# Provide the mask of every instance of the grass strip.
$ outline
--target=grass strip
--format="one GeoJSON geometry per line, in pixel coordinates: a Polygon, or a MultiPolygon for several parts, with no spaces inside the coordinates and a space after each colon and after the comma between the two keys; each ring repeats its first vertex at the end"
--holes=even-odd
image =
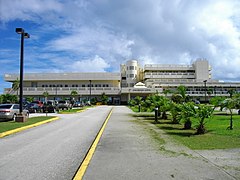
{"type": "Polygon", "coordinates": [[[3,137],[10,134],[24,130],[32,127],[36,126],[53,121],[54,120],[58,119],[58,117],[54,116],[40,116],[38,117],[34,117],[30,118],[29,117],[27,121],[23,123],[21,122],[10,121],[6,122],[0,122],[0,137],[3,137]]]}
{"type": "MultiPolygon", "coordinates": [[[[188,130],[183,129],[183,123],[179,124],[172,124],[171,120],[171,116],[166,120],[159,119],[159,123],[154,126],[161,129],[178,141],[191,149],[196,149],[200,150],[209,149],[223,149],[236,148],[240,148],[240,115],[233,115],[233,130],[228,130],[227,127],[229,126],[230,116],[226,114],[216,114],[218,115],[213,115],[213,117],[205,120],[207,123],[205,125],[208,133],[201,135],[195,135],[196,131],[195,128],[197,124],[198,120],[193,118],[192,119],[192,129],[188,130]]],[[[147,123],[154,123],[154,115],[149,113],[136,113],[132,116],[139,117],[139,119],[147,123]]]]}

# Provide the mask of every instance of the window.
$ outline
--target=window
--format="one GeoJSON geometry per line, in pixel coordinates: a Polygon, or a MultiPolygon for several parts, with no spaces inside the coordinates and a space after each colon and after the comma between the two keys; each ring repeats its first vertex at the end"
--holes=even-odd
{"type": "Polygon", "coordinates": [[[131,70],[134,70],[134,66],[129,66],[130,71],[131,70]]]}
{"type": "Polygon", "coordinates": [[[19,109],[19,105],[14,105],[13,109],[19,109]]]}
{"type": "Polygon", "coordinates": [[[37,82],[31,82],[31,87],[37,87],[37,82]]]}
{"type": "Polygon", "coordinates": [[[83,84],[82,87],[85,87],[85,84],[83,84]]]}
{"type": "Polygon", "coordinates": [[[65,87],[67,87],[69,86],[65,84],[65,87]]]}
{"type": "Polygon", "coordinates": [[[130,74],[130,78],[134,78],[136,76],[134,74],[130,74]]]}

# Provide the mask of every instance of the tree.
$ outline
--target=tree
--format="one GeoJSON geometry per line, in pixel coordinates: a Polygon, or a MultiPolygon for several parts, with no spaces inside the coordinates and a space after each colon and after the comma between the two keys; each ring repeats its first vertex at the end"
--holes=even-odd
{"type": "Polygon", "coordinates": [[[195,110],[196,113],[195,116],[196,117],[198,118],[198,123],[196,128],[197,130],[196,134],[204,134],[206,132],[205,123],[206,123],[205,120],[206,118],[210,118],[213,112],[211,107],[207,105],[201,104],[200,105],[199,104],[195,110]]]}
{"type": "Polygon", "coordinates": [[[192,122],[190,118],[195,116],[195,107],[194,109],[195,104],[192,102],[188,102],[186,103],[185,103],[179,106],[181,110],[181,115],[180,115],[182,120],[184,120],[184,129],[191,129],[192,122]]]}
{"type": "Polygon", "coordinates": [[[70,94],[72,97],[70,99],[71,107],[73,107],[75,101],[75,97],[79,94],[78,93],[76,90],[72,90],[70,94]]]}
{"type": "Polygon", "coordinates": [[[233,109],[234,109],[239,105],[239,101],[238,98],[234,98],[235,97],[231,98],[228,98],[223,101],[222,104],[223,107],[229,110],[230,114],[230,124],[228,128],[226,128],[232,130],[233,128],[233,117],[232,119],[233,115],[233,109]]]}
{"type": "Polygon", "coordinates": [[[234,97],[232,96],[237,92],[233,89],[230,89],[227,91],[230,96],[230,98],[234,97]]]}
{"type": "Polygon", "coordinates": [[[18,91],[20,84],[20,80],[19,82],[18,77],[13,83],[12,85],[12,89],[17,92],[17,96],[18,95],[18,91]]]}
{"type": "Polygon", "coordinates": [[[163,97],[158,94],[153,94],[155,95],[151,95],[152,105],[153,108],[152,108],[154,111],[154,108],[158,108],[158,116],[162,115],[161,114],[161,110],[160,107],[162,103],[161,98],[163,97]]]}
{"type": "Polygon", "coordinates": [[[210,100],[210,104],[212,104],[214,106],[212,111],[214,111],[217,107],[221,106],[221,104],[225,98],[218,96],[214,96],[216,97],[212,97],[210,100]]]}
{"type": "Polygon", "coordinates": [[[108,95],[107,97],[105,93],[102,93],[101,98],[102,103],[105,105],[107,104],[108,100],[108,95]]]}
{"type": "Polygon", "coordinates": [[[46,91],[42,93],[44,94],[43,95],[45,99],[45,102],[47,102],[47,98],[49,95],[50,94],[46,91]]]}
{"type": "Polygon", "coordinates": [[[181,95],[180,94],[176,94],[176,93],[172,95],[171,100],[176,103],[179,104],[183,102],[183,99],[181,95]]]}
{"type": "Polygon", "coordinates": [[[32,102],[34,99],[34,97],[29,96],[27,97],[26,98],[27,103],[28,102],[32,102]]]}
{"type": "Polygon", "coordinates": [[[213,89],[211,88],[210,87],[207,91],[208,96],[211,96],[213,93],[213,89]]]}
{"type": "Polygon", "coordinates": [[[173,92],[169,89],[165,89],[164,88],[163,93],[167,98],[167,95],[172,93],[173,92]]]}
{"type": "Polygon", "coordinates": [[[137,95],[134,99],[136,103],[136,105],[138,105],[142,103],[142,97],[138,96],[137,95]]]}
{"type": "Polygon", "coordinates": [[[8,94],[4,94],[0,96],[2,96],[2,103],[17,103],[18,101],[18,96],[16,95],[8,94]]]}
{"type": "Polygon", "coordinates": [[[186,102],[186,90],[187,90],[185,86],[181,85],[177,87],[177,94],[180,94],[183,100],[183,102],[186,102]]]}
{"type": "Polygon", "coordinates": [[[167,110],[168,112],[171,108],[170,109],[171,105],[170,100],[166,97],[160,96],[160,110],[162,113],[162,119],[167,119],[167,110]]]}
{"type": "Polygon", "coordinates": [[[136,103],[134,99],[130,99],[128,102],[128,104],[130,107],[135,106],[136,103]]]}
{"type": "Polygon", "coordinates": [[[181,107],[180,108],[181,105],[174,102],[171,102],[170,111],[172,118],[172,123],[175,124],[179,124],[180,121],[181,107]]]}

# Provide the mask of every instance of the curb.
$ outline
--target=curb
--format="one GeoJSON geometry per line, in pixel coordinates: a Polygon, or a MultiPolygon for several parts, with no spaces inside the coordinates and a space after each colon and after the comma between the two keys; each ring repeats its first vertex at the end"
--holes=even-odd
{"type": "Polygon", "coordinates": [[[0,138],[16,133],[22,131],[29,129],[33,127],[34,127],[44,124],[54,121],[59,119],[59,117],[54,117],[56,118],[53,118],[43,121],[33,124],[19,128],[11,130],[1,133],[0,134],[0,138]]]}

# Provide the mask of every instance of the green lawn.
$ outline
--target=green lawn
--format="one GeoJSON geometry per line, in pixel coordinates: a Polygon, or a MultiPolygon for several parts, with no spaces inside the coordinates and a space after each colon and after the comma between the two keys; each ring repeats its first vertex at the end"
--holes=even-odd
{"type": "Polygon", "coordinates": [[[26,122],[22,123],[13,121],[1,122],[0,123],[0,133],[15,129],[25,126],[37,123],[43,121],[56,117],[57,116],[38,116],[40,117],[36,117],[28,118],[26,122]]]}
{"type": "MultiPolygon", "coordinates": [[[[227,128],[229,125],[230,115],[218,113],[213,115],[212,118],[208,119],[206,125],[207,133],[203,135],[195,135],[196,130],[194,128],[197,123],[197,119],[192,119],[193,124],[192,125],[193,128],[190,130],[183,130],[183,123],[179,124],[172,124],[170,119],[166,120],[159,120],[160,124],[154,124],[159,128],[163,130],[168,134],[172,136],[172,137],[186,146],[192,149],[217,149],[236,148],[240,148],[240,115],[233,115],[233,130],[228,130],[227,128]]],[[[132,116],[138,117],[145,122],[154,123],[154,113],[136,113],[132,116]]]]}
{"type": "Polygon", "coordinates": [[[193,129],[189,130],[184,130],[183,128],[183,124],[171,124],[169,120],[160,120],[161,124],[156,124],[156,126],[163,130],[173,137],[175,139],[191,149],[217,149],[236,148],[240,148],[240,123],[236,121],[235,126],[239,127],[236,127],[232,130],[227,130],[228,124],[228,120],[220,121],[222,120],[216,119],[220,117],[212,117],[206,125],[206,127],[208,131],[206,134],[202,135],[195,135],[194,123],[195,125],[196,123],[195,121],[193,124],[193,129]]]}

